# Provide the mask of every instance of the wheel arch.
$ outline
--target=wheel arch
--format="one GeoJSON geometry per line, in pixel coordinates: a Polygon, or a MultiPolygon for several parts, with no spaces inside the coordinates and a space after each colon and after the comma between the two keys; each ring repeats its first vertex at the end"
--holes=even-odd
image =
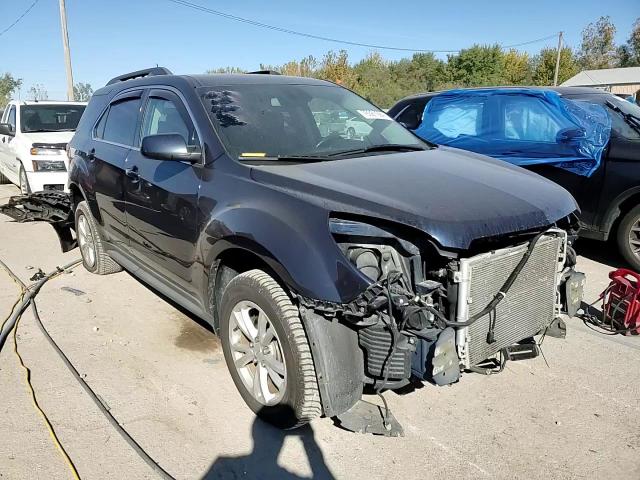
{"type": "Polygon", "coordinates": [[[604,219],[602,223],[602,229],[605,235],[605,240],[607,240],[611,234],[616,232],[618,226],[624,215],[637,205],[640,205],[640,186],[629,189],[616,197],[609,207],[604,216],[604,219]]]}

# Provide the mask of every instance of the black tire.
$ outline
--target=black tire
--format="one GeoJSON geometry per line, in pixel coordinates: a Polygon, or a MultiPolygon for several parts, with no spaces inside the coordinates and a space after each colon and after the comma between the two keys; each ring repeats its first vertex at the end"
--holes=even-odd
{"type": "Polygon", "coordinates": [[[90,272],[100,275],[105,275],[115,273],[121,271],[122,267],[117,263],[105,252],[103,243],[96,225],[96,223],[86,201],[81,201],[78,205],[75,212],[75,221],[76,235],[78,239],[78,243],[81,248],[81,253],[84,267],[90,272]],[[88,242],[92,245],[94,253],[93,259],[81,245],[81,235],[84,235],[88,242]],[[81,233],[81,225],[86,233],[81,233]]]}
{"type": "Polygon", "coordinates": [[[224,291],[219,307],[220,335],[226,362],[234,382],[245,402],[260,418],[279,428],[288,429],[300,427],[322,414],[320,398],[315,370],[311,350],[298,311],[282,288],[273,278],[263,271],[254,269],[234,277],[224,291]],[[275,329],[284,359],[286,378],[283,396],[277,404],[268,406],[256,399],[243,382],[231,351],[230,328],[232,311],[241,302],[250,302],[258,306],[266,315],[271,326],[275,329]]]}
{"type": "Polygon", "coordinates": [[[32,193],[26,174],[26,172],[23,165],[20,166],[19,177],[19,187],[22,195],[28,195],[32,193]]]}
{"type": "Polygon", "coordinates": [[[640,221],[640,204],[628,212],[622,219],[616,232],[618,248],[624,258],[635,271],[640,271],[640,231],[635,232],[631,229],[637,228],[640,221]],[[636,241],[633,246],[631,241],[636,241]]]}

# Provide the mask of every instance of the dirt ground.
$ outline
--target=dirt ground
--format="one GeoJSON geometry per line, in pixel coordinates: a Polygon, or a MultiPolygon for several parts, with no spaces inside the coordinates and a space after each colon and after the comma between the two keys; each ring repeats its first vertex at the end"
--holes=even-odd
{"type": "MultiPolygon", "coordinates": [[[[405,429],[404,438],[384,438],[350,433],[335,427],[331,419],[317,419],[308,428],[282,433],[258,421],[242,401],[227,372],[219,342],[211,332],[125,272],[103,277],[91,275],[81,267],[48,283],[38,297],[41,316],[48,329],[91,386],[109,406],[114,416],[161,466],[178,479],[253,478],[268,479],[323,478],[354,479],[411,478],[457,478],[640,479],[640,337],[605,336],[587,329],[577,318],[569,321],[567,340],[547,338],[542,346],[546,359],[509,363],[504,373],[496,376],[464,375],[456,386],[438,388],[427,385],[406,395],[386,394],[392,410],[405,429]]],[[[134,479],[157,478],[155,473],[138,457],[109,424],[61,362],[37,328],[29,310],[19,325],[18,345],[27,365],[32,369],[32,380],[39,402],[51,420],[83,479],[127,478],[134,479]]],[[[49,437],[42,420],[33,407],[11,341],[0,355],[0,479],[63,479],[72,477],[49,437]]],[[[17,224],[0,215],[0,257],[26,282],[40,267],[47,272],[80,256],[78,250],[61,254],[54,231],[47,224],[17,224]]],[[[579,266],[588,276],[587,300],[595,299],[607,282],[607,272],[621,263],[610,245],[581,241],[579,266]]],[[[0,317],[7,315],[18,292],[13,282],[0,271],[0,317]]],[[[18,190],[5,184],[0,187],[0,204],[18,190]]]]}

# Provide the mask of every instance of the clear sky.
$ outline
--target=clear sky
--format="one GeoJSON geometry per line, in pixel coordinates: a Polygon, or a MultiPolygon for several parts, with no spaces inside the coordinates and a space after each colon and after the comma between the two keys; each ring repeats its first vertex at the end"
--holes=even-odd
{"type": "MultiPolygon", "coordinates": [[[[421,49],[455,50],[479,43],[515,44],[551,35],[562,30],[569,46],[578,46],[582,29],[603,15],[609,15],[616,26],[618,43],[625,42],[635,18],[640,16],[640,0],[523,1],[513,0],[435,2],[411,0],[398,1],[364,0],[266,0],[189,0],[203,6],[285,28],[358,42],[421,49]]],[[[210,68],[229,66],[257,69],[260,63],[279,64],[311,54],[319,58],[328,50],[346,48],[352,61],[363,58],[372,49],[344,46],[329,42],[298,37],[220,18],[163,0],[67,0],[69,31],[75,82],[89,82],[96,90],[113,76],[157,64],[169,68],[176,73],[202,73],[210,68]]],[[[58,0],[41,0],[14,28],[1,36],[0,74],[7,71],[23,79],[22,96],[37,82],[45,86],[51,99],[65,97],[65,74],[58,5],[58,0]]],[[[0,0],[0,31],[8,27],[34,0],[0,0]]],[[[555,46],[556,40],[552,39],[520,48],[535,54],[544,45],[555,46]]],[[[380,51],[386,58],[395,59],[410,56],[410,52],[380,51]]]]}

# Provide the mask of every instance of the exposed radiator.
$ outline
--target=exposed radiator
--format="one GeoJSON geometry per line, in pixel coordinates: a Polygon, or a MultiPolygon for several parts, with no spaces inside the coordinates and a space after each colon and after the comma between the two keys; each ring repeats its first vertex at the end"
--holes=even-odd
{"type": "MultiPolygon", "coordinates": [[[[497,353],[501,349],[532,336],[550,324],[556,315],[556,295],[559,271],[562,267],[560,258],[564,251],[565,236],[561,234],[549,234],[540,238],[524,268],[520,273],[505,298],[499,303],[495,313],[495,343],[487,344],[487,335],[489,328],[489,315],[480,318],[470,326],[459,330],[457,336],[458,351],[462,362],[466,367],[473,366],[497,353]]],[[[525,244],[479,255],[460,261],[458,306],[457,321],[464,321],[483,309],[494,297],[522,258],[529,244],[525,244]]]]}

